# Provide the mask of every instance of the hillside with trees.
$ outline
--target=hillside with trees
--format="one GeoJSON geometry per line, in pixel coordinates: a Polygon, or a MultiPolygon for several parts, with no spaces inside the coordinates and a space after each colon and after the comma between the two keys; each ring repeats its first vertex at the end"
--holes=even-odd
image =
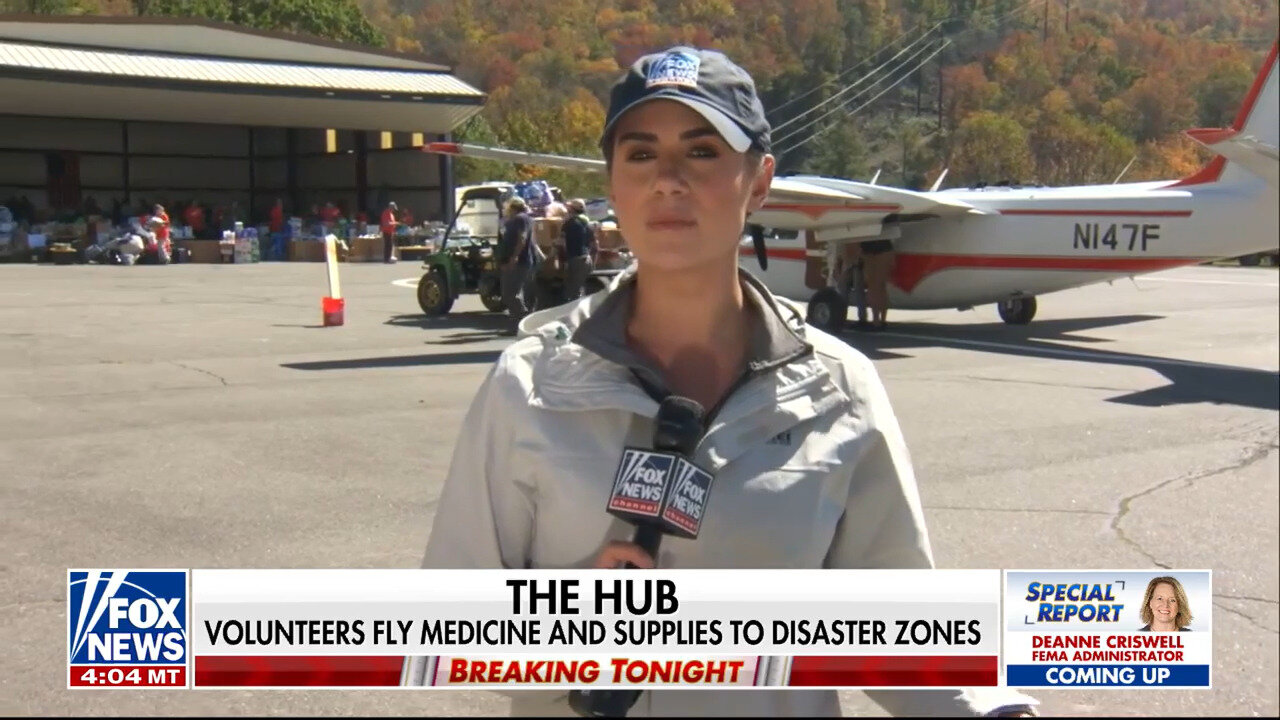
{"type": "MultiPolygon", "coordinates": [[[[1056,185],[1180,177],[1195,171],[1208,157],[1181,132],[1189,127],[1229,125],[1277,31],[1277,2],[1271,0],[708,0],[72,0],[6,0],[13,11],[185,15],[389,47],[453,66],[457,75],[490,94],[484,112],[458,131],[459,140],[539,151],[595,156],[609,86],[625,66],[646,52],[680,43],[722,49],[754,75],[775,129],[774,142],[782,173],[805,172],[866,179],[879,169],[882,183],[924,188],[947,167],[946,186],[1002,181],[1056,185]]],[[[575,194],[599,194],[601,177],[467,160],[458,164],[461,182],[508,177],[547,177],[575,194]]]]}
{"type": "MultiPolygon", "coordinates": [[[[445,0],[359,0],[372,22],[386,32],[393,48],[425,54],[455,67],[458,75],[491,93],[485,112],[459,134],[465,139],[542,151],[594,155],[609,84],[626,65],[645,52],[679,43],[723,49],[754,75],[769,110],[782,171],[867,178],[880,168],[882,182],[924,187],[948,167],[947,185],[1005,181],[1063,184],[1136,180],[1176,177],[1191,173],[1206,160],[1205,153],[1181,133],[1185,128],[1229,125],[1277,31],[1277,4],[1271,0],[701,0],[560,0],[556,2],[445,0]]],[[[472,179],[510,173],[510,169],[475,163],[465,169],[472,179]]]]}

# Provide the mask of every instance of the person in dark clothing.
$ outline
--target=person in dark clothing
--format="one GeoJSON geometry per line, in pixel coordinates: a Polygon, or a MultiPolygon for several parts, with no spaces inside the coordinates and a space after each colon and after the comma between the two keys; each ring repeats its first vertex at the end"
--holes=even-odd
{"type": "Polygon", "coordinates": [[[597,242],[585,212],[585,202],[581,199],[572,199],[567,204],[569,215],[565,219],[562,230],[565,246],[566,267],[564,300],[569,303],[581,297],[584,284],[594,267],[594,258],[598,248],[597,242]]]}
{"type": "Polygon", "coordinates": [[[519,321],[529,312],[522,296],[535,263],[533,240],[533,221],[525,201],[517,196],[508,201],[504,214],[505,218],[499,248],[499,257],[501,272],[500,278],[503,303],[509,312],[511,323],[508,334],[515,335],[519,321]]]}

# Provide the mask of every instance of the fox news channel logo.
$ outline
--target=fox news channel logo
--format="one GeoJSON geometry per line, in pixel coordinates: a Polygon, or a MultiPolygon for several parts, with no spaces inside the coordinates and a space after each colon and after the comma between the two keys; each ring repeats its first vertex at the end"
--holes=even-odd
{"type": "Polygon", "coordinates": [[[662,512],[662,518],[674,525],[692,538],[697,537],[704,513],[711,483],[713,478],[711,474],[682,457],[677,459],[674,475],[674,484],[662,512]]]}
{"type": "Polygon", "coordinates": [[[667,479],[675,459],[673,454],[630,448],[626,448],[620,462],[609,508],[657,518],[667,485],[667,479]]]}
{"type": "Polygon", "coordinates": [[[1005,622],[1004,661],[1008,687],[1041,687],[1210,688],[1212,657],[1212,608],[1211,575],[1209,571],[1159,569],[1142,571],[1117,570],[1095,571],[1008,571],[1005,577],[1005,622]]]}
{"type": "Polygon", "coordinates": [[[73,688],[104,687],[143,687],[182,688],[187,686],[188,654],[188,573],[184,570],[68,570],[68,685],[73,688]]]}

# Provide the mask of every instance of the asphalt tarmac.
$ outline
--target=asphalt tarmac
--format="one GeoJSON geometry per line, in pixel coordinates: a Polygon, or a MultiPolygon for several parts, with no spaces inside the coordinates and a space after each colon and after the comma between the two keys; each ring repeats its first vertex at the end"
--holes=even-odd
{"type": "MultiPolygon", "coordinates": [[[[411,284],[417,265],[343,265],[346,326],[320,328],[324,265],[271,263],[248,266],[109,267],[0,265],[0,545],[0,715],[471,715],[507,713],[508,700],[494,693],[446,691],[181,692],[67,691],[65,685],[67,567],[415,568],[420,558],[461,418],[481,377],[509,340],[498,335],[503,318],[483,312],[477,298],[464,295],[449,318],[428,321],[419,314],[411,284]]],[[[1046,715],[1275,715],[1280,712],[1278,451],[1280,396],[1280,291],[1275,269],[1199,267],[1042,297],[1039,316],[1029,327],[1005,327],[992,309],[891,314],[891,332],[845,336],[873,359],[884,378],[912,453],[938,566],[975,568],[1211,568],[1214,572],[1214,688],[1203,691],[1060,690],[1035,693],[1046,715]]],[[[842,693],[846,714],[884,714],[859,692],[842,693]]]]}

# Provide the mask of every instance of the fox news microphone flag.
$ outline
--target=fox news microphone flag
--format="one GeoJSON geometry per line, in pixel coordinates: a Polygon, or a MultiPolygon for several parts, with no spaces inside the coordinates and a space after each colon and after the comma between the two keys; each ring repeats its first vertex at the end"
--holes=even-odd
{"type": "MultiPolygon", "coordinates": [[[[608,512],[636,525],[634,542],[656,561],[663,534],[675,534],[696,540],[713,476],[689,460],[704,433],[704,408],[692,399],[670,394],[661,402],[655,419],[653,453],[629,448],[623,452],[607,508],[608,512]]],[[[576,689],[569,692],[569,705],[579,715],[586,717],[624,717],[642,691],[627,689],[576,689]]]]}

